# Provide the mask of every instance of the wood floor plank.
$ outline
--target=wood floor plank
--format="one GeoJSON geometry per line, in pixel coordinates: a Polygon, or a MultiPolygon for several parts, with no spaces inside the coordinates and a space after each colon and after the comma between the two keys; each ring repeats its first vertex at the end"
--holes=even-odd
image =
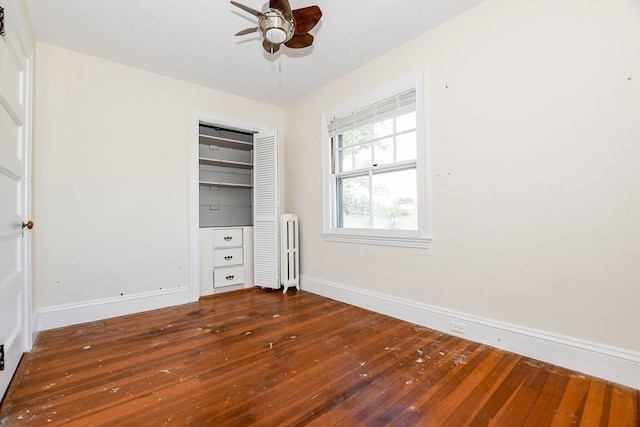
{"type": "Polygon", "coordinates": [[[410,366],[415,363],[423,363],[425,367],[420,367],[417,373],[422,377],[427,375],[438,366],[428,362],[439,352],[462,344],[462,340],[433,331],[421,338],[423,334],[417,335],[409,331],[408,340],[389,342],[385,341],[386,346],[380,352],[383,356],[377,364],[370,363],[367,367],[367,378],[366,387],[353,390],[344,395],[344,399],[337,405],[317,418],[311,425],[348,425],[354,421],[350,418],[357,414],[363,414],[362,417],[376,412],[382,402],[392,398],[390,392],[414,383],[416,381],[415,372],[407,371],[405,367],[410,366]]]}
{"type": "MultiPolygon", "coordinates": [[[[273,391],[279,394],[285,393],[287,388],[293,387],[306,394],[308,398],[289,408],[300,413],[306,411],[312,412],[314,417],[330,410],[345,400],[347,396],[355,394],[364,385],[368,385],[369,372],[370,366],[377,366],[388,356],[380,350],[380,342],[368,340],[359,343],[355,342],[350,345],[346,345],[336,354],[332,354],[328,360],[324,361],[316,359],[317,363],[310,369],[303,370],[297,369],[296,376],[288,379],[274,388],[273,391]],[[324,367],[324,362],[336,366],[329,376],[324,367]],[[325,395],[335,395],[335,399],[327,400],[321,399],[325,395]],[[345,357],[342,351],[347,354],[347,364],[344,363],[345,357]],[[339,367],[340,362],[343,366],[339,367]]],[[[399,323],[394,321],[385,330],[373,331],[381,340],[386,340],[404,326],[399,323]]],[[[288,409],[279,408],[279,418],[275,420],[286,420],[289,416],[288,409]]],[[[370,333],[366,333],[363,337],[367,337],[370,333]]]]}
{"type": "Polygon", "coordinates": [[[565,390],[556,410],[555,415],[552,421],[552,425],[569,425],[578,423],[582,416],[589,388],[589,379],[582,375],[571,374],[565,390]]]}
{"type": "Polygon", "coordinates": [[[443,387],[420,407],[422,413],[428,414],[427,419],[431,425],[465,425],[464,420],[475,415],[475,405],[469,406],[467,399],[478,386],[489,377],[489,372],[494,372],[494,368],[505,369],[510,369],[513,362],[506,358],[504,352],[490,351],[474,369],[461,369],[457,375],[450,377],[445,387],[443,387]]]}
{"type": "Polygon", "coordinates": [[[627,389],[616,387],[612,388],[611,410],[609,416],[608,424],[623,427],[637,427],[640,423],[638,420],[637,405],[637,392],[627,389]]]}
{"type": "Polygon", "coordinates": [[[535,362],[527,358],[523,363],[534,368],[532,375],[528,377],[520,387],[516,389],[507,402],[488,424],[491,426],[522,426],[531,412],[539,396],[543,386],[550,374],[550,370],[543,365],[535,362]]]}
{"type": "Polygon", "coordinates": [[[384,340],[385,348],[378,352],[383,356],[364,367],[365,379],[359,379],[359,384],[367,384],[364,388],[351,389],[342,401],[318,419],[316,425],[333,425],[338,423],[346,425],[356,422],[351,418],[355,417],[360,423],[368,415],[376,411],[371,408],[380,408],[385,405],[388,398],[396,397],[400,394],[399,390],[406,390],[407,385],[417,381],[415,376],[423,376],[437,365],[430,366],[427,361],[434,355],[437,349],[443,350],[450,345],[459,345],[460,341],[452,337],[433,332],[425,334],[420,329],[418,334],[409,330],[411,340],[407,342],[391,341],[384,340]],[[386,393],[391,390],[395,390],[394,397],[386,393]]]}
{"type": "Polygon", "coordinates": [[[552,368],[550,374],[544,384],[532,410],[525,421],[524,426],[529,427],[534,427],[551,425],[551,423],[556,414],[557,408],[569,380],[569,375],[564,369],[552,368]]]}
{"type": "Polygon", "coordinates": [[[505,354],[500,362],[484,376],[480,382],[475,386],[446,419],[445,423],[452,425],[470,425],[474,423],[477,425],[487,425],[493,414],[498,411],[500,407],[501,395],[503,395],[505,400],[513,391],[505,381],[515,370],[516,373],[520,361],[520,357],[512,354],[505,354]],[[477,417],[481,410],[484,410],[484,416],[477,417]]]}
{"type": "MultiPolygon", "coordinates": [[[[268,408],[270,418],[277,424],[288,419],[290,410],[299,412],[303,410],[313,411],[314,403],[323,401],[311,398],[333,386],[335,382],[344,382],[344,378],[350,376],[358,376],[356,370],[363,365],[362,359],[358,354],[363,353],[371,354],[373,349],[367,347],[362,344],[373,345],[366,338],[379,327],[381,336],[393,331],[391,323],[398,322],[383,322],[374,326],[368,319],[360,317],[348,326],[354,332],[349,335],[352,341],[350,345],[341,335],[338,339],[332,339],[325,336],[325,342],[307,342],[304,348],[309,354],[304,356],[307,360],[313,359],[314,363],[299,365],[296,361],[303,357],[294,356],[281,358],[281,365],[283,369],[279,376],[268,382],[269,388],[268,392],[277,395],[286,394],[290,389],[295,389],[298,396],[309,396],[306,402],[293,402],[284,410],[280,407],[268,408]],[[335,366],[330,377],[325,376],[326,364],[335,366]]],[[[242,424],[245,414],[241,414],[238,418],[222,413],[221,418],[230,419],[242,424]]]]}
{"type": "Polygon", "coordinates": [[[212,296],[195,303],[43,332],[38,337],[33,351],[24,357],[0,407],[0,426],[64,426],[68,425],[125,426],[163,425],[172,426],[306,426],[495,425],[536,426],[577,424],[585,426],[638,426],[638,391],[600,380],[304,292],[287,293],[252,289],[212,296]]]}
{"type": "Polygon", "coordinates": [[[345,419],[345,425],[355,425],[363,422],[369,425],[387,425],[391,423],[403,412],[408,412],[407,416],[422,418],[425,422],[435,415],[431,408],[439,404],[459,382],[472,373],[473,369],[466,369],[466,366],[478,364],[490,355],[490,352],[482,349],[477,346],[459,339],[453,339],[449,346],[434,348],[431,353],[415,357],[399,372],[395,374],[399,379],[396,386],[378,395],[374,401],[376,406],[369,406],[366,411],[361,411],[345,419]],[[456,357],[466,348],[469,350],[466,356],[467,365],[455,364],[456,357]],[[418,360],[427,358],[431,363],[419,362],[418,360]]]}
{"type": "Polygon", "coordinates": [[[590,381],[585,404],[585,408],[580,419],[580,425],[586,427],[595,427],[600,426],[600,422],[604,407],[606,384],[601,381],[590,381]]]}
{"type": "Polygon", "coordinates": [[[516,395],[521,389],[528,377],[534,374],[535,368],[524,362],[522,357],[516,357],[517,364],[511,371],[507,372],[503,380],[493,388],[490,393],[485,393],[485,400],[482,406],[470,423],[476,425],[488,425],[493,420],[510,408],[510,405],[513,401],[509,398],[516,395]]]}

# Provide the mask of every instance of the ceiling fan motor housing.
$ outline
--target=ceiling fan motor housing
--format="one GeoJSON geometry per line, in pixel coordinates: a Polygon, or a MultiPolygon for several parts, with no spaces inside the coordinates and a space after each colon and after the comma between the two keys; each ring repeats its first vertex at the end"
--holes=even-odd
{"type": "Polygon", "coordinates": [[[265,40],[273,44],[281,44],[286,42],[293,37],[295,28],[293,23],[284,18],[284,17],[280,11],[275,9],[271,9],[263,14],[265,15],[259,19],[259,27],[265,40]]]}

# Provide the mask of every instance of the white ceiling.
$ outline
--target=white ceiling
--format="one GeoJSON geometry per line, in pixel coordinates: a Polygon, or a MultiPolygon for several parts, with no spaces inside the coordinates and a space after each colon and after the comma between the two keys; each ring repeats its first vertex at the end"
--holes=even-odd
{"type": "MultiPolygon", "coordinates": [[[[265,53],[258,34],[235,38],[234,33],[256,25],[256,18],[223,0],[26,0],[37,40],[204,86],[277,105],[283,106],[335,79],[483,1],[479,0],[406,0],[391,2],[376,2],[369,0],[289,0],[293,9],[318,4],[324,16],[311,33],[316,36],[313,47],[297,50],[283,48],[275,55],[265,53]]],[[[239,1],[255,9],[266,10],[268,4],[261,0],[243,0],[239,1]]]]}

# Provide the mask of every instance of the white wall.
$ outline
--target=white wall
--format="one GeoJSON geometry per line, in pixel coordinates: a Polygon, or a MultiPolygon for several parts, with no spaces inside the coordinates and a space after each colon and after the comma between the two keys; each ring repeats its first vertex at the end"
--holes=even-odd
{"type": "Polygon", "coordinates": [[[301,272],[305,276],[520,326],[640,352],[640,220],[640,2],[628,0],[538,0],[490,0],[311,94],[286,109],[286,210],[299,214],[301,230],[301,272]],[[431,218],[433,240],[428,250],[324,242],[322,235],[321,112],[424,66],[428,71],[431,218]]]}
{"type": "Polygon", "coordinates": [[[42,43],[37,43],[35,79],[36,93],[34,154],[35,184],[34,228],[35,238],[35,289],[36,307],[40,308],[143,293],[189,286],[189,126],[192,107],[266,124],[273,129],[283,129],[283,109],[183,82],[42,43]]]}

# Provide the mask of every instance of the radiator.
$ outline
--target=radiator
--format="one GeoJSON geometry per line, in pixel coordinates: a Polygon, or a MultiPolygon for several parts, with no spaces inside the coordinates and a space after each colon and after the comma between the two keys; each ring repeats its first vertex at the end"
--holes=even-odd
{"type": "Polygon", "coordinates": [[[300,291],[299,280],[299,249],[298,226],[298,219],[296,214],[283,214],[281,217],[281,240],[281,280],[284,288],[283,292],[286,293],[289,287],[294,287],[300,291]]]}

